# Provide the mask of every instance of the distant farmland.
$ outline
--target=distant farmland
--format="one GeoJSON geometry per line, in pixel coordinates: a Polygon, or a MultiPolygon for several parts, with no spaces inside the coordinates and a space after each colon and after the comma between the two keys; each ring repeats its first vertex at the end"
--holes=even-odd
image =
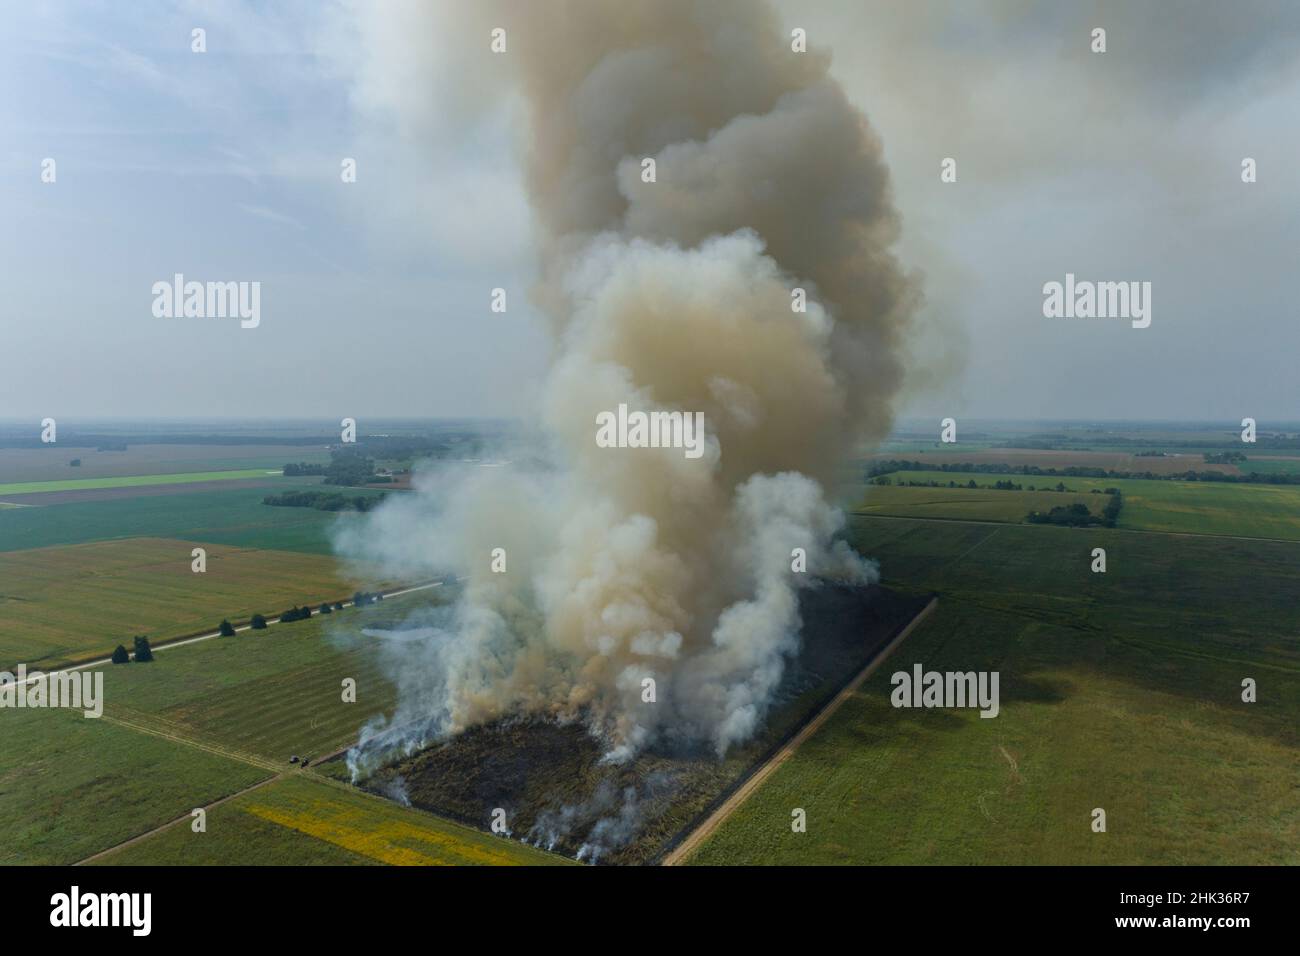
{"type": "MultiPolygon", "coordinates": [[[[1270,485],[1237,483],[1015,475],[929,471],[894,472],[895,481],[938,481],[944,488],[916,488],[867,485],[862,512],[917,517],[964,517],[985,520],[1021,520],[1030,509],[1042,510],[1042,504],[1030,504],[1030,492],[1000,491],[990,489],[997,480],[1009,479],[1026,486],[1033,484],[1040,488],[1063,483],[1098,513],[1106,499],[1090,492],[1118,486],[1125,497],[1118,527],[1144,530],[1300,540],[1300,485],[1270,485]],[[949,480],[963,486],[973,479],[979,489],[945,489],[949,480]],[[961,494],[975,495],[982,504],[960,505],[961,494]],[[1007,503],[999,506],[997,496],[1007,496],[1007,503]],[[951,491],[951,496],[933,494],[951,491]]],[[[1064,494],[1050,493],[1047,500],[1066,505],[1073,499],[1064,494]]]]}
{"type": "MultiPolygon", "coordinates": [[[[266,478],[271,471],[267,469],[161,474],[83,478],[0,484],[0,497],[11,497],[38,493],[156,485],[180,484],[229,480],[266,478]]],[[[280,474],[279,469],[274,469],[273,474],[280,474]]]]}
{"type": "MultiPolygon", "coordinates": [[[[986,489],[914,487],[871,485],[861,503],[854,510],[862,513],[924,518],[937,518],[1021,522],[1031,510],[1048,511],[1052,508],[1080,502],[1088,505],[1093,513],[1099,514],[1109,499],[1100,495],[1060,493],[1047,491],[1021,492],[986,489]]],[[[905,482],[912,473],[899,473],[894,477],[905,482]]],[[[970,478],[962,476],[963,483],[970,478]]]]}
{"type": "MultiPolygon", "coordinates": [[[[308,508],[268,507],[261,502],[271,491],[264,487],[246,487],[231,481],[231,487],[155,497],[144,496],[109,500],[62,503],[46,507],[18,508],[0,510],[0,552],[29,548],[135,536],[178,538],[237,546],[331,554],[329,531],[335,524],[356,519],[356,515],[323,512],[308,508]]],[[[320,482],[274,477],[275,493],[297,490],[320,490],[320,482]]]]}
{"type": "Polygon", "coordinates": [[[125,451],[98,451],[93,447],[69,445],[60,442],[35,448],[0,448],[0,473],[7,481],[22,482],[85,478],[278,468],[289,462],[325,463],[329,457],[323,445],[268,445],[164,444],[130,443],[125,451]],[[82,463],[74,467],[69,464],[74,458],[82,463]]]}
{"type": "Polygon", "coordinates": [[[1005,464],[1016,467],[1025,466],[1062,469],[1070,467],[1098,468],[1122,472],[1150,472],[1156,474],[1171,474],[1189,471],[1215,471],[1234,475],[1251,469],[1229,465],[1205,463],[1200,452],[1168,452],[1162,456],[1140,456],[1130,452],[1108,451],[1083,451],[1000,448],[966,451],[946,449],[942,451],[922,451],[882,453],[869,460],[870,464],[883,460],[904,458],[936,466],[963,464],[1005,464]]]}
{"type": "Polygon", "coordinates": [[[171,539],[141,538],[70,546],[0,553],[0,667],[24,661],[46,667],[94,654],[107,655],[118,642],[130,645],[133,634],[145,634],[155,640],[214,629],[225,616],[236,622],[258,612],[272,615],[298,603],[340,599],[357,589],[337,574],[337,564],[332,558],[298,553],[257,550],[171,539]],[[191,550],[198,545],[207,549],[207,573],[191,571],[191,550]]]}

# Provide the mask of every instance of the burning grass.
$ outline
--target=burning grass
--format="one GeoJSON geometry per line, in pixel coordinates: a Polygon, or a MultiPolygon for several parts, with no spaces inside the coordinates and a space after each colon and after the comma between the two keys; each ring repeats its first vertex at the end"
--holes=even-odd
{"type": "Polygon", "coordinates": [[[581,724],[517,717],[479,726],[385,768],[363,782],[365,787],[441,815],[488,830],[495,810],[504,810],[509,836],[594,863],[637,864],[655,861],[721,801],[842,687],[926,604],[925,597],[907,597],[875,585],[867,587],[827,586],[804,592],[801,603],[804,623],[801,653],[789,664],[762,734],[719,759],[708,747],[664,742],[622,765],[603,762],[604,749],[581,724]]]}

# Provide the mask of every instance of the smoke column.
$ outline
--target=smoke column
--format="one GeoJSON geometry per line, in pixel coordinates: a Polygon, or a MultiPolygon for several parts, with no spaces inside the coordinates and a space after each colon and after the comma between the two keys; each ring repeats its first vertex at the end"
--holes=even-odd
{"type": "MultiPolygon", "coordinates": [[[[408,573],[450,572],[465,578],[462,597],[411,638],[384,647],[401,702],[391,720],[369,727],[351,758],[355,770],[395,747],[407,749],[512,712],[584,720],[617,762],[657,739],[706,742],[719,754],[755,733],[799,636],[797,590],[825,577],[866,582],[874,570],[834,537],[844,522],[823,491],[845,456],[886,435],[903,372],[900,354],[918,293],[890,251],[899,227],[877,138],[828,72],[828,55],[795,51],[771,8],[751,0],[581,2],[477,4],[451,25],[416,7],[388,36],[416,46],[433,31],[454,31],[486,52],[491,28],[505,27],[508,47],[490,66],[508,76],[529,120],[522,165],[534,212],[541,277],[533,297],[554,323],[555,356],[538,411],[553,468],[445,468],[425,475],[414,495],[397,495],[338,541],[341,551],[408,573]],[[692,460],[679,449],[604,449],[595,443],[597,415],[623,404],[633,409],[704,413],[705,454],[692,460]],[[791,572],[796,547],[806,550],[808,573],[791,572]],[[507,573],[490,570],[494,548],[505,550],[507,573]],[[807,311],[792,309],[794,289],[806,289],[807,311]],[[655,160],[655,182],[642,181],[646,158],[655,160]],[[643,700],[646,678],[655,680],[655,702],[643,700]]],[[[402,90],[400,109],[420,110],[420,91],[402,90]]]]}

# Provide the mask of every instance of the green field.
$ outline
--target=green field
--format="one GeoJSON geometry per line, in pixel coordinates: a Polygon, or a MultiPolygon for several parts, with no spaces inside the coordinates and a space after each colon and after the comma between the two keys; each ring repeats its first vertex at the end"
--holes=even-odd
{"type": "Polygon", "coordinates": [[[173,539],[137,538],[124,540],[0,553],[0,667],[23,662],[48,668],[96,655],[108,655],[119,642],[130,646],[132,635],[145,634],[156,640],[214,630],[223,618],[241,622],[256,612],[272,616],[296,604],[344,599],[357,588],[339,575],[337,562],[329,557],[292,552],[257,550],[173,539]],[[207,572],[195,573],[191,567],[191,551],[198,545],[207,550],[207,572]]]}
{"type": "Polygon", "coordinates": [[[34,482],[51,480],[257,469],[280,469],[288,462],[327,463],[329,452],[320,444],[189,444],[137,442],[127,435],[128,449],[99,451],[95,446],[63,442],[35,447],[0,447],[0,480],[8,482],[34,482]],[[78,466],[69,465],[74,458],[82,463],[78,466]]]}
{"type": "Polygon", "coordinates": [[[279,469],[249,469],[247,470],[219,471],[173,474],[160,474],[55,480],[0,484],[0,495],[7,496],[47,492],[144,486],[261,478],[281,474],[279,469]]]}
{"type": "Polygon", "coordinates": [[[880,559],[887,584],[940,591],[940,608],[832,719],[712,836],[692,863],[944,863],[1141,864],[1300,863],[1300,637],[1296,630],[1298,544],[1040,527],[990,526],[884,518],[856,518],[851,529],[857,548],[880,559]],[[890,675],[917,662],[936,670],[997,670],[1001,676],[1001,715],[983,720],[971,711],[895,709],[889,705],[890,675]],[[1090,573],[1090,551],[1095,545],[1108,549],[1108,573],[1090,573]],[[1243,676],[1259,681],[1259,702],[1245,705],[1239,695],[1243,676]],[[807,811],[808,833],[791,833],[791,809],[807,811]],[[1091,832],[1091,810],[1106,809],[1108,833],[1091,832]]]}
{"type": "MultiPolygon", "coordinates": [[[[92,720],[70,711],[0,709],[0,728],[11,743],[0,757],[0,824],[9,836],[0,863],[72,862],[98,852],[274,774],[293,770],[290,755],[320,757],[348,745],[365,722],[391,706],[394,692],[374,660],[378,639],[361,636],[363,627],[397,627],[414,610],[441,596],[435,588],[361,608],[196,643],[161,653],[150,664],[104,665],[104,716],[92,720]],[[343,677],[357,680],[357,703],[345,704],[340,697],[343,677]]],[[[277,831],[277,845],[312,842],[304,834],[277,831]]],[[[329,845],[308,851],[315,862],[329,862],[329,845]]],[[[250,851],[237,842],[219,845],[237,854],[250,851]]]]}
{"type": "Polygon", "coordinates": [[[329,531],[336,523],[357,520],[356,513],[331,513],[308,508],[273,507],[261,503],[268,494],[299,490],[320,490],[320,482],[277,478],[273,489],[244,487],[97,501],[63,503],[42,507],[8,509],[0,512],[0,552],[115,538],[143,536],[195,540],[236,546],[332,554],[329,531]]]}
{"type": "Polygon", "coordinates": [[[1277,474],[1300,474],[1300,457],[1265,459],[1252,457],[1246,461],[1238,464],[1239,470],[1244,473],[1277,474]]]}
{"type": "Polygon", "coordinates": [[[1035,504],[1042,492],[991,490],[996,480],[1009,479],[1025,486],[1053,487],[1062,482],[1069,491],[1083,493],[1079,499],[1063,493],[1049,492],[1043,502],[1064,504],[1083,499],[1096,514],[1105,505],[1105,497],[1090,492],[1118,486],[1125,497],[1118,527],[1139,530],[1300,540],[1300,485],[1269,485],[1214,482],[1094,478],[919,471],[892,473],[894,480],[956,482],[961,486],[973,479],[980,488],[973,490],[869,485],[865,490],[861,512],[914,517],[936,517],[1007,521],[1022,520],[1030,509],[1044,510],[1043,504],[1035,504]],[[977,497],[970,505],[960,504],[963,493],[977,497]],[[1007,502],[1001,504],[998,496],[1007,496],[1007,502]]]}
{"type": "Polygon", "coordinates": [[[1031,510],[1048,511],[1052,508],[1082,502],[1098,514],[1110,499],[1099,495],[1059,493],[1046,491],[1022,492],[987,489],[909,487],[872,485],[855,510],[861,513],[906,517],[1021,522],[1031,510]]]}
{"type": "Polygon", "coordinates": [[[0,731],[6,743],[0,750],[0,864],[68,864],[121,842],[270,776],[270,771],[161,737],[134,731],[103,717],[94,720],[66,710],[19,710],[0,708],[0,731]]]}
{"type": "Polygon", "coordinates": [[[493,836],[323,780],[296,774],[244,794],[208,813],[206,833],[196,833],[183,823],[101,858],[97,863],[120,865],[565,865],[571,861],[530,847],[518,841],[493,836]]]}
{"type": "Polygon", "coordinates": [[[152,663],[108,667],[105,684],[106,714],[140,725],[287,765],[290,755],[320,757],[351,743],[364,723],[391,708],[395,690],[381,672],[376,656],[379,639],[361,636],[362,628],[398,626],[411,611],[441,597],[438,587],[361,608],[353,608],[292,623],[272,625],[264,631],[241,631],[234,637],[213,639],[158,654],[152,663]],[[344,703],[340,692],[344,677],[357,681],[357,702],[344,703]]]}

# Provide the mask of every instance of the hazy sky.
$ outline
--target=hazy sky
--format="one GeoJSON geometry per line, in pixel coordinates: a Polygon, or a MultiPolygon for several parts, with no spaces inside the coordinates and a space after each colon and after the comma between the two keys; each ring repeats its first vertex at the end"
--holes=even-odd
{"type": "MultiPolygon", "coordinates": [[[[381,4],[137,3],[11,4],[0,17],[0,276],[0,417],[514,415],[533,408],[549,350],[544,324],[526,299],[534,268],[527,203],[517,175],[521,117],[515,105],[482,96],[483,76],[461,69],[466,50],[486,48],[486,36],[401,36],[381,4]],[[155,318],[151,286],[180,272],[190,279],[261,282],[261,325],[242,330],[237,320],[155,318]],[[488,311],[493,286],[509,290],[508,314],[488,311]],[[342,158],[357,158],[357,183],[340,181],[342,158]],[[191,52],[192,28],[206,29],[207,53],[191,52]],[[44,158],[56,160],[57,182],[40,181],[44,158]]],[[[882,137],[903,221],[902,259],[924,276],[926,326],[905,413],[993,417],[1297,419],[1300,415],[1300,323],[1291,286],[1300,254],[1300,5],[1285,2],[1080,4],[832,2],[779,3],[784,21],[833,53],[833,71],[882,137]],[[1152,324],[1143,330],[1121,320],[1045,319],[1042,286],[1070,272],[1082,279],[1152,282],[1152,324]],[[1107,53],[1090,53],[1092,27],[1107,29],[1107,53]],[[957,159],[957,183],[940,183],[940,160],[957,159]],[[1258,161],[1258,183],[1241,183],[1242,158],[1258,161]]]]}

